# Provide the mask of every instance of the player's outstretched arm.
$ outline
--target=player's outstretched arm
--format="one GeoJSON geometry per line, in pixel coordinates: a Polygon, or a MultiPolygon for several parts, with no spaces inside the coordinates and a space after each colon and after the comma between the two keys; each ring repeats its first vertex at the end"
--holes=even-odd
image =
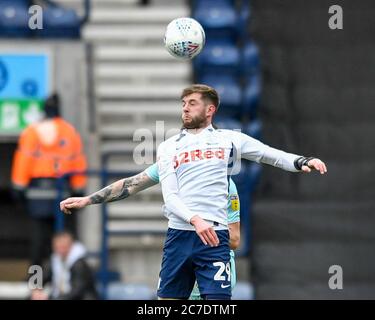
{"type": "Polygon", "coordinates": [[[307,173],[316,170],[323,174],[327,172],[327,168],[324,162],[317,158],[313,157],[306,157],[286,152],[269,146],[243,133],[231,132],[236,142],[238,143],[241,157],[249,160],[271,165],[288,171],[297,172],[302,171],[307,173]]]}
{"type": "Polygon", "coordinates": [[[106,202],[112,202],[127,198],[128,197],[148,188],[158,183],[153,180],[143,171],[137,175],[119,180],[104,188],[88,196],[82,197],[74,197],[68,198],[60,202],[60,210],[67,214],[71,214],[71,209],[80,209],[93,204],[98,204],[106,202]]]}

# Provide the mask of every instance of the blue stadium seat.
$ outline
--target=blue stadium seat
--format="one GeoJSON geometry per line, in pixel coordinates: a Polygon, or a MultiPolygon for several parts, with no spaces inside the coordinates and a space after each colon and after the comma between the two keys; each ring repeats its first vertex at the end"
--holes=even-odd
{"type": "Polygon", "coordinates": [[[237,116],[241,114],[241,105],[242,95],[241,88],[237,80],[230,76],[223,75],[219,75],[214,73],[215,74],[207,74],[202,77],[200,83],[206,84],[215,88],[218,93],[220,97],[220,107],[217,115],[224,115],[237,116]]]}
{"type": "Polygon", "coordinates": [[[258,73],[251,75],[247,78],[247,82],[245,86],[243,97],[243,112],[249,116],[251,118],[255,118],[257,110],[259,103],[261,91],[261,80],[260,75],[261,74],[258,73]]]}
{"type": "Polygon", "coordinates": [[[242,126],[241,122],[236,119],[228,117],[216,116],[214,119],[214,124],[220,129],[239,130],[241,130],[242,126]]]}
{"type": "Polygon", "coordinates": [[[241,68],[244,75],[247,76],[254,74],[259,72],[260,68],[260,65],[259,50],[256,44],[252,41],[247,41],[245,45],[242,50],[241,55],[242,64],[241,68]]]}
{"type": "Polygon", "coordinates": [[[201,23],[206,33],[206,38],[208,42],[214,38],[225,38],[232,39],[233,42],[237,39],[239,26],[238,21],[238,15],[234,7],[227,1],[215,1],[209,0],[211,1],[200,1],[195,7],[192,15],[195,19],[201,23]]]}
{"type": "MultiPolygon", "coordinates": [[[[241,160],[241,169],[238,173],[231,176],[237,187],[239,193],[241,193],[242,189],[242,187],[246,184],[247,186],[247,175],[248,165],[248,161],[244,160],[241,160]]],[[[241,198],[240,200],[242,200],[241,198]]]]}
{"type": "Polygon", "coordinates": [[[233,290],[232,295],[232,300],[253,300],[254,298],[254,289],[252,284],[247,282],[237,282],[237,283],[233,290]]]}
{"type": "Polygon", "coordinates": [[[248,172],[250,188],[250,193],[252,193],[258,184],[261,176],[262,169],[262,165],[254,162],[253,162],[249,165],[248,172]]]}
{"type": "MultiPolygon", "coordinates": [[[[191,3],[192,8],[194,9],[198,6],[206,5],[207,4],[213,1],[211,0],[192,0],[191,3]]],[[[216,0],[215,3],[217,3],[232,6],[234,7],[235,3],[236,0],[216,0]]]]}
{"type": "Polygon", "coordinates": [[[235,21],[237,17],[236,11],[233,7],[223,4],[216,3],[215,1],[211,1],[206,4],[197,7],[195,11],[194,16],[202,25],[206,29],[231,29],[237,27],[237,22],[235,21]]]}
{"type": "Polygon", "coordinates": [[[262,122],[259,120],[254,120],[248,123],[249,124],[244,125],[244,133],[256,139],[260,140],[261,138],[262,126],[262,122]]]}
{"type": "Polygon", "coordinates": [[[28,25],[29,19],[28,8],[27,4],[20,1],[14,1],[4,0],[0,2],[0,37],[26,37],[30,36],[32,31],[28,25]]]}
{"type": "Polygon", "coordinates": [[[108,300],[152,300],[156,299],[154,290],[143,284],[126,284],[119,282],[113,283],[108,286],[107,297],[108,300]]]}
{"type": "Polygon", "coordinates": [[[57,6],[51,6],[44,9],[43,12],[43,19],[44,27],[42,30],[38,30],[37,32],[39,36],[49,38],[80,38],[80,31],[81,21],[79,17],[74,9],[68,9],[57,6]]]}
{"type": "Polygon", "coordinates": [[[225,73],[232,74],[239,74],[240,58],[240,53],[238,49],[235,45],[228,43],[216,42],[205,46],[201,54],[197,56],[194,60],[194,66],[197,74],[203,74],[209,72],[218,72],[221,74],[225,73]]]}
{"type": "Polygon", "coordinates": [[[29,7],[33,4],[32,1],[33,0],[0,0],[0,4],[4,4],[6,3],[10,4],[10,3],[14,5],[20,5],[24,6],[28,8],[29,7]]]}
{"type": "Polygon", "coordinates": [[[249,0],[242,0],[241,3],[239,11],[239,19],[238,24],[239,26],[238,31],[239,33],[239,37],[244,40],[249,36],[249,22],[251,15],[251,11],[250,7],[249,0]]]}
{"type": "MultiPolygon", "coordinates": [[[[238,189],[239,194],[241,202],[245,206],[250,204],[250,198],[252,193],[255,189],[259,182],[262,170],[262,165],[255,162],[250,162],[246,160],[241,160],[241,170],[239,173],[232,176],[233,181],[235,182],[238,189]]],[[[241,211],[241,214],[245,214],[245,213],[241,211]]]]}

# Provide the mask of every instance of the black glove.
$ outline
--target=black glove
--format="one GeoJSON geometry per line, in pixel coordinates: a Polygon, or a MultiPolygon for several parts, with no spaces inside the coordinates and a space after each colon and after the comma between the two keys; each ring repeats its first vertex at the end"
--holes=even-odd
{"type": "Polygon", "coordinates": [[[302,156],[294,160],[294,165],[297,170],[302,170],[303,165],[304,166],[308,166],[308,162],[313,159],[315,159],[315,157],[304,157],[302,156]]]}

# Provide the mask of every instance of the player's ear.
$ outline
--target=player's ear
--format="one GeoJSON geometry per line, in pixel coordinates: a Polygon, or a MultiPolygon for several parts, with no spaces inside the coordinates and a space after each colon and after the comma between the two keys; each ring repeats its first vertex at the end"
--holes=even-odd
{"type": "Polygon", "coordinates": [[[216,107],[212,104],[208,106],[207,113],[210,115],[214,115],[216,111],[216,107]]]}

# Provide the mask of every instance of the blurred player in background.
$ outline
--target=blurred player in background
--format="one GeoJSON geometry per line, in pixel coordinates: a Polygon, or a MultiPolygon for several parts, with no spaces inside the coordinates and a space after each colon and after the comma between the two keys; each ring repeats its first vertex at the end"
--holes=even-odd
{"type": "MultiPolygon", "coordinates": [[[[58,94],[53,94],[46,100],[44,108],[45,117],[41,121],[30,125],[21,133],[16,151],[13,160],[11,178],[14,197],[19,201],[25,203],[28,213],[32,219],[30,259],[32,265],[41,265],[43,261],[49,254],[54,221],[55,203],[57,197],[56,184],[56,178],[68,172],[77,171],[86,171],[86,158],[83,152],[81,139],[79,133],[65,120],[60,116],[60,100],[58,94]]],[[[86,177],[82,175],[75,175],[70,180],[70,185],[66,187],[65,194],[82,195],[86,184],[86,177]]],[[[67,224],[71,232],[75,233],[75,220],[68,219],[67,224]]]]}
{"type": "MultiPolygon", "coordinates": [[[[117,201],[128,197],[159,183],[159,177],[157,164],[153,164],[144,171],[137,175],[119,180],[89,196],[83,197],[74,197],[66,199],[59,204],[62,211],[68,214],[71,213],[71,210],[81,209],[89,205],[94,204],[117,201]]],[[[234,250],[238,248],[240,243],[240,204],[236,186],[232,179],[229,180],[229,190],[227,206],[229,237],[230,248],[231,248],[230,254],[231,258],[230,262],[231,282],[231,288],[233,289],[236,283],[235,256],[234,250]]],[[[190,299],[195,300],[200,300],[201,296],[196,281],[193,290],[190,296],[190,299]]]]}

